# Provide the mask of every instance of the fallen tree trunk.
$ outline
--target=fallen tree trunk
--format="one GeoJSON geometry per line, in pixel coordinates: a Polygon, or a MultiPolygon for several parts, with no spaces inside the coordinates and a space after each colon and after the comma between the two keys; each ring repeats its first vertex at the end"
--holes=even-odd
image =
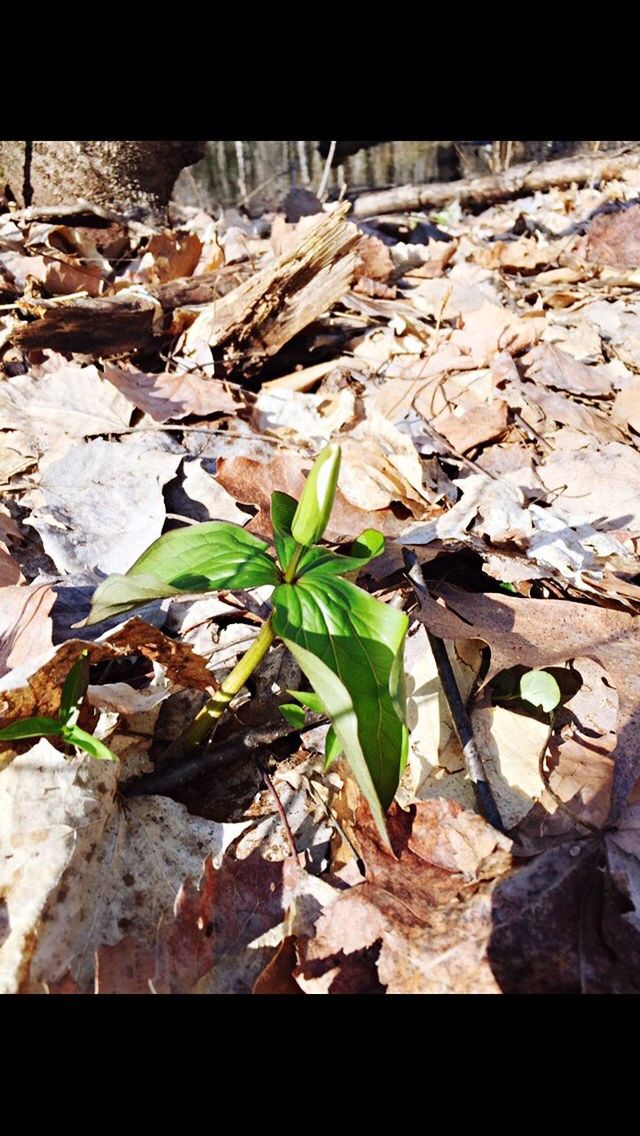
{"type": "Polygon", "coordinates": [[[486,206],[524,194],[572,184],[584,185],[591,181],[612,180],[628,169],[640,167],[640,151],[633,149],[599,155],[589,155],[568,159],[560,159],[538,164],[521,164],[499,174],[444,183],[434,183],[419,185],[407,185],[361,195],[353,202],[353,216],[359,218],[369,217],[381,213],[401,212],[425,208],[441,209],[457,200],[463,208],[486,206]]]}

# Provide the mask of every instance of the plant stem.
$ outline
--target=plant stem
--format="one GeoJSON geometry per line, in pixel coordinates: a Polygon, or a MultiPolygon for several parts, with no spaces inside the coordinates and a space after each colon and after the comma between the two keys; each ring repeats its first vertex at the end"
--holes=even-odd
{"type": "Polygon", "coordinates": [[[306,550],[305,546],[297,542],[293,553],[285,571],[284,582],[288,584],[292,582],[295,576],[300,558],[306,550]]]}
{"type": "Polygon", "coordinates": [[[182,752],[190,752],[206,739],[230,702],[241,689],[268,651],[275,638],[271,615],[263,625],[254,643],[236,665],[213,696],[200,710],[181,740],[182,752]]]}

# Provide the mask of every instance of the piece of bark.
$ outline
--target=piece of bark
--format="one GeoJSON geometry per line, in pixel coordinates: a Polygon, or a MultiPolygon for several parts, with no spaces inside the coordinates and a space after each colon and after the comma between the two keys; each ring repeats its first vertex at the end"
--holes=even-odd
{"type": "Polygon", "coordinates": [[[93,298],[21,300],[18,306],[22,313],[40,318],[17,326],[11,340],[27,350],[49,348],[63,352],[72,351],[95,355],[112,355],[157,344],[159,340],[173,334],[172,319],[175,310],[195,305],[214,302],[237,285],[238,273],[235,267],[230,271],[224,269],[197,277],[185,277],[154,288],[126,290],[114,295],[93,298]]]}
{"type": "Polygon", "coordinates": [[[595,180],[610,180],[619,176],[628,169],[640,167],[640,152],[634,149],[599,155],[589,155],[568,159],[564,158],[542,163],[524,163],[498,174],[450,182],[400,186],[387,190],[363,194],[354,201],[353,217],[367,217],[382,213],[392,213],[425,208],[442,208],[457,200],[462,208],[485,206],[526,193],[531,193],[574,183],[581,186],[595,180]]]}
{"type": "Polygon", "coordinates": [[[332,213],[319,216],[317,222],[306,228],[297,246],[200,314],[186,333],[184,351],[186,355],[198,351],[202,344],[208,345],[232,365],[241,361],[245,373],[260,366],[265,359],[273,355],[297,333],[333,306],[347,291],[358,261],[352,250],[361,237],[360,229],[344,219],[350,205],[346,203],[332,213]]]}

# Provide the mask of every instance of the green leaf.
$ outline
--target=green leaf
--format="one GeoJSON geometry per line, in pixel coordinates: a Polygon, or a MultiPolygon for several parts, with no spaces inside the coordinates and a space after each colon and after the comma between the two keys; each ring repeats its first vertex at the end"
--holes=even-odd
{"type": "Polygon", "coordinates": [[[60,721],[67,726],[74,725],[78,718],[80,707],[88,687],[90,665],[89,661],[88,650],[84,649],[69,671],[63,687],[59,715],[60,721]]]}
{"type": "Polygon", "coordinates": [[[299,703],[313,712],[313,713],[325,715],[326,711],[318,695],[312,691],[305,691],[303,692],[291,690],[286,690],[292,697],[296,698],[299,703]]]}
{"type": "Polygon", "coordinates": [[[6,727],[0,731],[0,740],[17,740],[32,737],[41,737],[61,735],[63,730],[62,723],[56,719],[45,717],[30,717],[6,727]]]}
{"type": "MultiPolygon", "coordinates": [[[[311,572],[318,571],[328,575],[345,575],[359,570],[384,551],[385,543],[383,535],[376,530],[370,529],[363,532],[352,545],[348,556],[317,546],[309,547],[299,561],[296,575],[300,577],[311,572]]],[[[295,499],[287,494],[277,491],[272,494],[271,503],[271,520],[274,533],[274,541],[279,563],[285,572],[297,544],[291,533],[291,525],[297,506],[295,499]]]]}
{"type": "Polygon", "coordinates": [[[303,729],[305,724],[306,718],[304,710],[301,706],[293,703],[288,704],[280,704],[279,709],[285,720],[297,730],[303,729]]]}
{"type": "Polygon", "coordinates": [[[323,536],[332,509],[336,491],[341,458],[340,446],[334,443],[326,446],[316,459],[306,480],[303,491],[291,524],[291,532],[296,542],[306,547],[313,545],[323,536]]]}
{"type": "Polygon", "coordinates": [[[398,678],[408,621],[405,614],[378,601],[352,584],[337,577],[309,573],[292,585],[281,585],[274,591],[274,629],[294,654],[327,710],[342,748],[380,826],[381,808],[387,809],[393,798],[407,757],[407,730],[397,710],[403,713],[401,685],[398,678]]]}
{"type": "Polygon", "coordinates": [[[520,697],[535,706],[540,706],[544,712],[549,712],[557,707],[561,700],[561,691],[555,678],[550,674],[542,670],[532,670],[522,676],[520,682],[520,697]]]}
{"type": "Polygon", "coordinates": [[[278,560],[283,570],[287,568],[296,546],[296,542],[291,533],[291,524],[297,508],[297,503],[295,499],[284,492],[274,491],[271,497],[271,520],[274,536],[274,541],[278,560]]]}
{"type": "Polygon", "coordinates": [[[85,730],[81,729],[76,725],[68,727],[63,727],[61,731],[65,741],[78,747],[91,756],[97,759],[114,762],[119,760],[117,756],[103,743],[85,730]]]}
{"type": "Polygon", "coordinates": [[[333,726],[330,726],[325,739],[325,751],[324,772],[328,771],[332,763],[340,757],[343,751],[342,746],[336,734],[333,726]]]}
{"type": "Polygon", "coordinates": [[[96,591],[87,624],[92,624],[156,599],[178,594],[211,590],[251,588],[267,584],[276,585],[281,578],[276,565],[267,552],[267,544],[234,524],[213,521],[174,530],[163,535],[148,548],[124,576],[116,575],[108,577],[96,591]]]}
{"type": "Polygon", "coordinates": [[[340,554],[324,548],[314,547],[301,559],[298,569],[298,578],[308,574],[337,575],[344,575],[357,572],[384,551],[385,542],[383,535],[376,530],[365,530],[353,545],[349,555],[340,554]]]}

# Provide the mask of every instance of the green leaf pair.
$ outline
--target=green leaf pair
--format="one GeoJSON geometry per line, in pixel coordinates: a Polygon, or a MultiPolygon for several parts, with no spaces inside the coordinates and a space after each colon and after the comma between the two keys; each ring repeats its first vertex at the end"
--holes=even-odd
{"type": "MultiPolygon", "coordinates": [[[[169,532],[154,542],[125,575],[111,576],[96,590],[88,623],[97,623],[154,599],[186,593],[274,585],[272,628],[291,651],[316,693],[294,693],[299,702],[325,713],[332,720],[326,747],[326,763],[344,752],[385,840],[384,812],[392,802],[408,753],[408,733],[404,722],[403,651],[408,624],[407,616],[370,596],[345,577],[354,575],[384,550],[384,537],[374,529],[363,532],[346,556],[319,545],[333,507],[340,462],[340,447],[331,444],[319,455],[307,479],[300,502],[280,491],[272,494],[271,513],[277,564],[269,554],[266,543],[231,523],[211,522],[169,532]]],[[[282,712],[295,726],[302,724],[300,707],[292,704],[282,712]]]]}
{"type": "Polygon", "coordinates": [[[88,651],[84,650],[71,668],[63,687],[58,718],[53,718],[36,716],[14,723],[0,731],[0,740],[19,740],[35,737],[59,736],[67,743],[76,746],[93,757],[101,760],[116,761],[117,757],[100,741],[76,725],[88,684],[89,674],[88,651]]]}

